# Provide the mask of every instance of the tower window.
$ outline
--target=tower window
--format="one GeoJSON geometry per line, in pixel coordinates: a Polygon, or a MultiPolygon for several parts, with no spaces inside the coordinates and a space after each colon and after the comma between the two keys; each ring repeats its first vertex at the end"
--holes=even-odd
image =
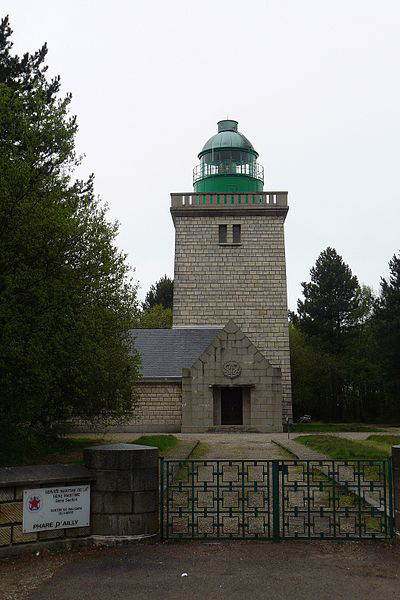
{"type": "Polygon", "coordinates": [[[219,243],[227,243],[227,225],[225,224],[220,224],[219,227],[219,243]]]}
{"type": "Polygon", "coordinates": [[[234,224],[233,227],[233,243],[240,243],[241,241],[241,225],[239,224],[234,224]]]}

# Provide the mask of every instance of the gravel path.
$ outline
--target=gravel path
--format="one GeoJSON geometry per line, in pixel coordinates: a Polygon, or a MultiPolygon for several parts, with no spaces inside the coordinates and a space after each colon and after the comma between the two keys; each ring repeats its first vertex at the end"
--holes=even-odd
{"type": "Polygon", "coordinates": [[[282,459],[285,455],[284,451],[278,446],[270,440],[258,439],[254,437],[243,439],[242,434],[230,436],[216,434],[210,435],[197,434],[197,437],[207,450],[201,457],[207,459],[234,459],[239,460],[260,459],[264,460],[273,459],[282,459]]]}

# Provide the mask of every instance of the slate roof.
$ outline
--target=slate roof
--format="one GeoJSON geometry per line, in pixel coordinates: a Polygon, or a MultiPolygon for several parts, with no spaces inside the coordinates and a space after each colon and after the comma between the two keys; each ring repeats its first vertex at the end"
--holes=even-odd
{"type": "Polygon", "coordinates": [[[135,337],[135,346],[141,355],[142,362],[141,371],[142,377],[150,379],[167,378],[181,378],[183,368],[190,368],[222,329],[222,328],[193,328],[171,329],[134,329],[129,331],[135,337]]]}

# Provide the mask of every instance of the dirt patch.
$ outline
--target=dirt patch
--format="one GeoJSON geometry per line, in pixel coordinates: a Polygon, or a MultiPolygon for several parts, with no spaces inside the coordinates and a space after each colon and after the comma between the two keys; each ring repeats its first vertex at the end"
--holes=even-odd
{"type": "Polygon", "coordinates": [[[71,554],[66,553],[58,554],[50,554],[47,552],[38,554],[0,560],[0,600],[24,600],[38,587],[53,576],[57,569],[71,560],[71,554]]]}
{"type": "Polygon", "coordinates": [[[78,549],[60,550],[56,551],[45,550],[31,554],[24,554],[16,557],[0,559],[0,600],[27,600],[35,590],[52,578],[59,569],[71,563],[79,563],[91,559],[95,560],[105,555],[110,556],[118,549],[104,546],[102,547],[97,547],[78,549]]]}

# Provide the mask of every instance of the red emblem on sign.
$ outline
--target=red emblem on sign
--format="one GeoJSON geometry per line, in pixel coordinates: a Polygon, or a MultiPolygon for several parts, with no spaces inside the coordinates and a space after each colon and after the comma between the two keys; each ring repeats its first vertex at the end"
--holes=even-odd
{"type": "Polygon", "coordinates": [[[40,510],[41,502],[41,497],[39,496],[31,496],[28,501],[28,505],[29,511],[33,512],[38,511],[40,510]]]}

